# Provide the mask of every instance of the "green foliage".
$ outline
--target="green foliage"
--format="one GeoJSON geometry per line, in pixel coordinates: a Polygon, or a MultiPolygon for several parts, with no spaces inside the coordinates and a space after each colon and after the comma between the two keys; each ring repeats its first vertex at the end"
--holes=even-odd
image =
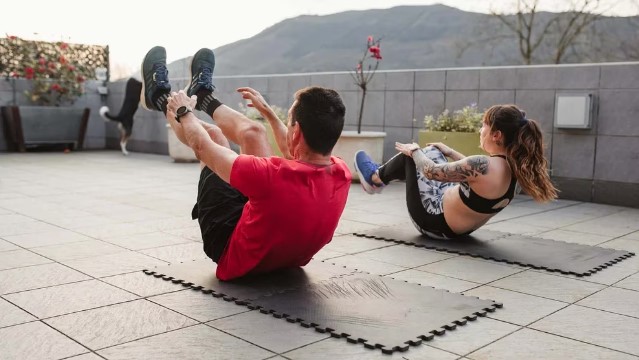
{"type": "Polygon", "coordinates": [[[424,123],[426,130],[433,131],[456,132],[474,133],[479,132],[482,125],[483,113],[478,111],[477,106],[474,103],[460,110],[456,110],[451,114],[447,108],[435,118],[431,115],[427,115],[424,120],[424,123]]]}
{"type": "Polygon", "coordinates": [[[63,42],[48,42],[24,40],[15,36],[8,36],[0,41],[0,57],[2,61],[0,72],[5,78],[23,78],[31,81],[31,89],[24,93],[34,104],[56,106],[71,104],[84,93],[84,84],[86,80],[95,76],[95,68],[100,67],[108,67],[108,51],[106,47],[70,44],[63,42]]]}

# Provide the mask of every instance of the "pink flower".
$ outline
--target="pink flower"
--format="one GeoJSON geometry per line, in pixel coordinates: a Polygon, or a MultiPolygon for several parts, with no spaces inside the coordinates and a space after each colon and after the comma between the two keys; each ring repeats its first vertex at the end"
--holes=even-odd
{"type": "Polygon", "coordinates": [[[68,70],[72,72],[75,71],[75,67],[73,65],[69,65],[68,68],[68,70]]]}
{"type": "Polygon", "coordinates": [[[50,89],[53,91],[55,91],[60,92],[62,89],[60,85],[56,83],[55,83],[51,85],[50,89]]]}
{"type": "Polygon", "coordinates": [[[67,61],[65,57],[61,55],[60,57],[59,55],[59,61],[61,64],[65,64],[67,61]]]}
{"type": "Polygon", "coordinates": [[[39,65],[45,65],[46,63],[46,59],[44,57],[40,57],[38,61],[39,65]]]}
{"type": "Polygon", "coordinates": [[[372,44],[373,42],[373,36],[368,36],[367,40],[368,44],[372,44]]]}
{"type": "Polygon", "coordinates": [[[25,70],[25,78],[28,79],[33,79],[35,71],[34,70],[32,67],[26,67],[25,70]]]}
{"type": "Polygon", "coordinates": [[[8,39],[11,40],[16,40],[17,38],[18,37],[11,35],[13,36],[9,36],[8,39]]]}
{"type": "Polygon", "coordinates": [[[379,46],[371,46],[370,45],[369,50],[371,54],[371,57],[376,58],[374,59],[380,60],[382,59],[381,52],[381,48],[380,50],[379,46]]]}
{"type": "Polygon", "coordinates": [[[362,65],[363,64],[359,63],[357,65],[357,69],[359,72],[362,68],[362,65]]]}
{"type": "Polygon", "coordinates": [[[59,46],[60,46],[60,49],[65,50],[68,48],[68,44],[64,42],[61,42],[59,46]]]}

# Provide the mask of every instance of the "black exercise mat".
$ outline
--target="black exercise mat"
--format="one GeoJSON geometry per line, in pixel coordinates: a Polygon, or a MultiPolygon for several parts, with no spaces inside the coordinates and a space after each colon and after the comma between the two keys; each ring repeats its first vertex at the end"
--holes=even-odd
{"type": "Polygon", "coordinates": [[[345,338],[352,343],[361,343],[368,348],[377,348],[388,354],[398,351],[406,351],[410,345],[419,345],[424,340],[430,340],[436,335],[441,335],[447,330],[451,330],[489,312],[493,312],[501,304],[430,287],[426,287],[386,277],[361,273],[356,273],[315,283],[284,293],[275,294],[252,300],[248,306],[291,322],[298,322],[305,327],[314,327],[316,331],[323,333],[328,332],[334,337],[345,338]]]}
{"type": "Polygon", "coordinates": [[[298,287],[304,286],[309,283],[322,281],[340,275],[352,273],[356,271],[316,261],[313,261],[303,268],[293,268],[256,276],[247,277],[231,281],[221,281],[215,277],[216,265],[211,259],[198,260],[144,270],[145,273],[187,287],[220,297],[227,301],[233,301],[241,305],[246,304],[248,300],[298,287]]]}
{"type": "Polygon", "coordinates": [[[533,268],[579,276],[588,276],[629,257],[634,256],[632,252],[533,237],[486,230],[479,230],[468,236],[455,239],[442,240],[430,238],[421,234],[413,227],[402,225],[381,228],[363,233],[353,233],[357,236],[412,245],[425,248],[443,251],[525,266],[533,268]]]}
{"type": "Polygon", "coordinates": [[[207,259],[144,270],[146,274],[231,301],[290,322],[297,322],[304,326],[355,343],[361,343],[368,348],[377,348],[386,353],[407,350],[410,345],[418,345],[439,335],[493,311],[503,305],[490,300],[485,300],[385,277],[373,275],[318,261],[312,261],[305,267],[285,270],[226,282],[220,281],[215,277],[216,264],[207,259]]]}

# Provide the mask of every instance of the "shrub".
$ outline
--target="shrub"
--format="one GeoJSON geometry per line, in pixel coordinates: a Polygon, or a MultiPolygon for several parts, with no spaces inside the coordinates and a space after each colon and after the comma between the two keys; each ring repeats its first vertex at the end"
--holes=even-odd
{"type": "Polygon", "coordinates": [[[431,115],[427,115],[424,120],[424,123],[426,130],[433,131],[456,132],[464,132],[468,133],[479,132],[482,125],[483,113],[478,111],[477,104],[472,104],[456,111],[451,114],[447,108],[435,118],[431,115]]]}
{"type": "Polygon", "coordinates": [[[0,41],[0,57],[2,64],[0,71],[6,78],[23,78],[31,81],[31,89],[24,92],[30,101],[37,105],[45,105],[58,106],[71,104],[84,93],[84,81],[95,76],[95,68],[100,67],[108,67],[108,48],[99,46],[70,44],[63,42],[49,42],[24,40],[15,36],[8,36],[0,41]]]}

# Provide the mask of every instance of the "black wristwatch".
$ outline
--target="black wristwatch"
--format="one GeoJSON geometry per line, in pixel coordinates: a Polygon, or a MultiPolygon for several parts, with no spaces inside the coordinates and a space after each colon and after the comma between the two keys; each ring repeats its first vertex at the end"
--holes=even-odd
{"type": "Polygon", "coordinates": [[[180,122],[180,118],[191,112],[192,112],[192,110],[186,106],[181,106],[176,110],[176,114],[175,119],[178,123],[180,122]]]}

